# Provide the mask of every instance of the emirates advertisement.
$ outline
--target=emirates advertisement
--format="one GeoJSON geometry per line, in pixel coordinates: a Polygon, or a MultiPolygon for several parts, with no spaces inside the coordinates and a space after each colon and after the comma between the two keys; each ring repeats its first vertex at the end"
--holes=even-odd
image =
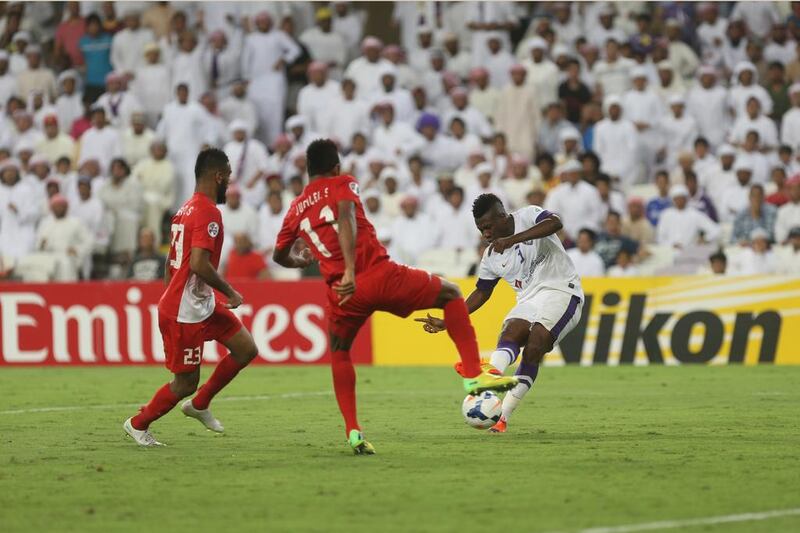
{"type": "MultiPolygon", "coordinates": [[[[164,362],[164,350],[158,326],[157,303],[165,287],[162,283],[88,282],[77,284],[0,284],[0,366],[40,365],[158,365],[164,362]]],[[[275,282],[234,282],[235,287],[245,298],[244,304],[234,311],[251,333],[259,350],[255,364],[319,364],[328,362],[325,287],[321,281],[275,282]]],[[[372,363],[371,323],[367,322],[357,338],[352,351],[354,362],[364,364],[372,363]]],[[[213,341],[205,344],[204,362],[215,363],[226,349],[213,341]]]]}

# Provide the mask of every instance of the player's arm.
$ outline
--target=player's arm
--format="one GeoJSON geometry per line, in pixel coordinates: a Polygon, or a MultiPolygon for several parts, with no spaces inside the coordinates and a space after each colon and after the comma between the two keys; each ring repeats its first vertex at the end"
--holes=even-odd
{"type": "Polygon", "coordinates": [[[556,233],[564,226],[559,217],[553,213],[546,211],[542,211],[536,223],[528,229],[508,237],[502,237],[495,240],[490,244],[488,253],[502,253],[507,249],[517,244],[531,240],[544,238],[556,233]]]}
{"type": "Polygon", "coordinates": [[[280,247],[276,246],[273,253],[273,260],[278,264],[286,268],[305,268],[313,262],[313,256],[310,250],[306,247],[302,248],[299,252],[294,250],[295,248],[294,243],[290,244],[291,245],[280,247]]]}
{"type": "Polygon", "coordinates": [[[210,258],[211,252],[205,248],[195,247],[191,247],[189,266],[191,271],[194,273],[209,286],[225,295],[228,300],[226,307],[232,310],[242,304],[243,298],[233,287],[222,278],[212,264],[210,258]]]}
{"type": "MultiPolygon", "coordinates": [[[[498,280],[493,280],[479,279],[475,288],[465,301],[469,313],[471,314],[481,308],[490,299],[496,284],[498,280]]],[[[425,318],[417,318],[413,320],[423,323],[423,329],[429,333],[437,333],[446,329],[445,320],[428,314],[425,318]]]]}
{"type": "Polygon", "coordinates": [[[165,259],[164,270],[164,275],[163,277],[165,285],[169,285],[172,276],[171,273],[169,266],[169,262],[170,262],[169,256],[165,259]]]}
{"type": "Polygon", "coordinates": [[[337,202],[338,214],[337,222],[338,226],[338,231],[337,235],[344,262],[344,273],[341,279],[333,286],[333,290],[337,292],[341,298],[339,304],[342,305],[350,299],[355,291],[355,275],[356,243],[357,229],[355,215],[355,203],[351,200],[341,200],[337,202]]]}

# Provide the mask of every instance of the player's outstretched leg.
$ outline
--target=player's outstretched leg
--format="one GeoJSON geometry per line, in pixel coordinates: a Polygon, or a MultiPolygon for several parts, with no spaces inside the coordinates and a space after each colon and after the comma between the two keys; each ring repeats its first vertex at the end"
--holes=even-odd
{"type": "Polygon", "coordinates": [[[506,433],[509,417],[517,408],[524,397],[531,389],[538,375],[540,363],[545,354],[551,350],[553,346],[552,336],[546,328],[537,322],[531,327],[528,340],[523,359],[516,372],[519,382],[505,397],[503,401],[501,420],[489,430],[496,433],[506,433]]]}
{"type": "Polygon", "coordinates": [[[464,381],[464,389],[472,395],[487,390],[503,391],[514,387],[517,383],[517,378],[498,376],[481,370],[479,352],[474,328],[470,322],[468,309],[458,287],[450,282],[442,279],[442,287],[434,306],[444,310],[444,319],[448,334],[456,345],[462,362],[461,371],[464,381]]]}
{"type": "Polygon", "coordinates": [[[353,338],[343,339],[332,333],[330,334],[331,364],[334,389],[338,405],[345,422],[345,432],[350,446],[356,455],[370,455],[375,453],[374,447],[365,440],[357,419],[356,394],[356,375],[350,354],[350,348],[352,344],[353,338]]]}
{"type": "Polygon", "coordinates": [[[210,378],[199,390],[194,398],[183,403],[180,410],[187,416],[197,419],[209,430],[220,433],[224,431],[224,427],[212,414],[209,408],[210,401],[226,386],[233,380],[238,373],[254,359],[257,354],[257,348],[249,332],[243,327],[229,339],[222,342],[230,352],[220,360],[210,378]]]}
{"type": "Polygon", "coordinates": [[[199,368],[190,372],[174,374],[174,379],[160,388],[149,402],[140,410],[139,414],[127,419],[123,425],[125,432],[141,446],[158,446],[163,444],[155,439],[149,431],[150,424],[170,411],[181,399],[190,395],[196,391],[199,380],[199,368]]]}

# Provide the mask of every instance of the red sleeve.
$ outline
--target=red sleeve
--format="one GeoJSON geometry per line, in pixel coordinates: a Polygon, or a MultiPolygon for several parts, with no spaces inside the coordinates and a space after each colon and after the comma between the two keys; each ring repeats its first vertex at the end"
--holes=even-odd
{"type": "Polygon", "coordinates": [[[204,209],[195,211],[193,228],[191,238],[191,248],[202,248],[208,250],[213,253],[217,245],[217,240],[222,229],[221,213],[216,209],[204,209]]]}
{"type": "Polygon", "coordinates": [[[345,200],[349,200],[360,204],[360,198],[359,196],[360,192],[358,182],[352,176],[346,176],[334,189],[333,194],[336,202],[345,200]]]}
{"type": "Polygon", "coordinates": [[[293,205],[285,217],[280,231],[277,237],[275,248],[278,249],[283,249],[292,245],[297,238],[297,229],[294,224],[291,215],[293,205]]]}

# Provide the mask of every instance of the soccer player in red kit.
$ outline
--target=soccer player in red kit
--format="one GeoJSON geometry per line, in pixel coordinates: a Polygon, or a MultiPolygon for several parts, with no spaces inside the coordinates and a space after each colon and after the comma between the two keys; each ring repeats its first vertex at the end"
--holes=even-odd
{"type": "Polygon", "coordinates": [[[204,341],[215,340],[226,346],[231,352],[221,359],[211,376],[194,398],[183,403],[181,409],[186,416],[197,418],[207,429],[222,433],[223,427],[209,410],[209,402],[224,387],[257,355],[257,349],[250,334],[230,310],[242,305],[242,296],[217,273],[224,236],[221,215],[215,204],[223,203],[231,172],[229,160],[223,151],[211,148],[199,152],[195,167],[196,185],[194,195],[181,207],[171,221],[171,243],[165,276],[167,287],[158,304],[159,326],[163,340],[167,367],[174,374],[173,381],[162,386],[138,414],[126,420],[123,425],[126,433],[142,446],[161,446],[148,430],[150,424],[170,411],[182,399],[197,391],[204,341]],[[216,300],[214,289],[228,298],[224,304],[216,300]]]}
{"type": "Polygon", "coordinates": [[[366,217],[360,200],[357,181],[352,176],[340,175],[340,164],[337,146],[329,139],[319,139],[309,144],[306,154],[309,183],[289,208],[278,236],[274,254],[275,261],[285,267],[298,268],[307,266],[312,261],[311,254],[320,261],[320,269],[328,285],[329,331],[333,379],[336,398],[343,416],[348,442],[356,454],[373,454],[375,449],[364,438],[356,417],[355,374],[349,352],[352,343],[361,326],[374,311],[383,310],[405,318],[416,309],[443,308],[446,328],[460,353],[465,390],[472,394],[487,390],[508,390],[516,384],[516,377],[508,378],[482,371],[474,328],[471,324],[463,297],[456,285],[426,272],[392,262],[378,240],[374,229],[366,217]],[[298,237],[310,246],[299,254],[292,249],[298,237]]]}

